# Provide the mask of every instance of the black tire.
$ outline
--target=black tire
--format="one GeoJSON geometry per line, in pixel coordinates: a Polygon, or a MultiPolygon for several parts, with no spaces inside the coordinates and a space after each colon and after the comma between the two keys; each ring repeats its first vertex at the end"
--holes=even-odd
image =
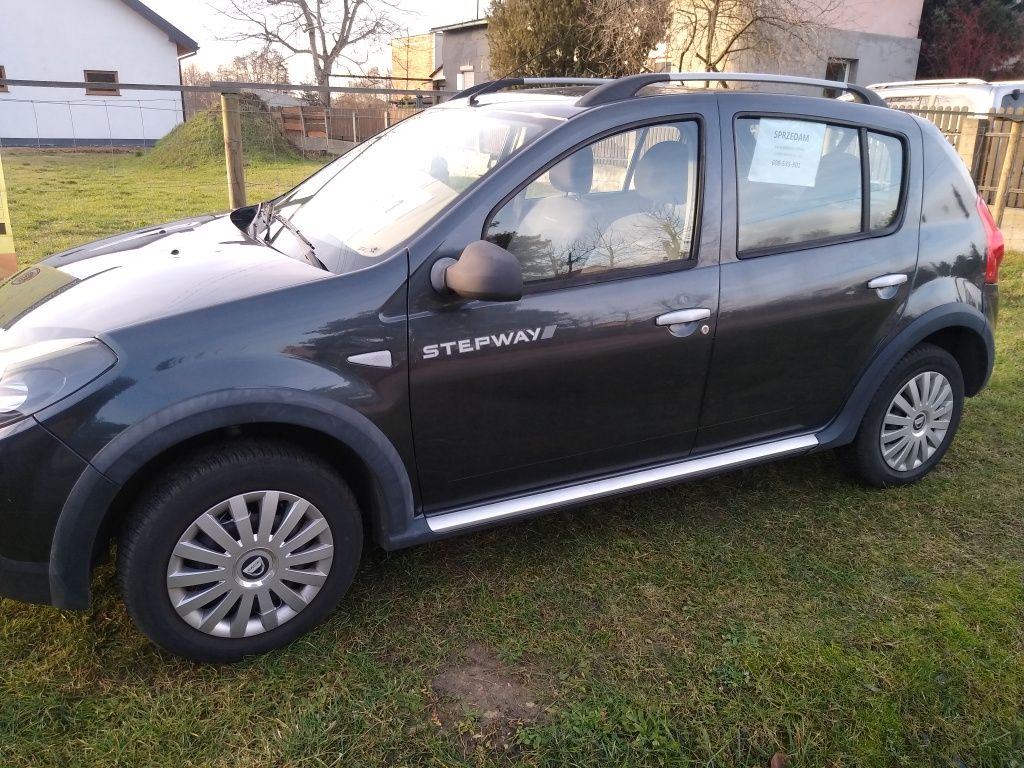
{"type": "Polygon", "coordinates": [[[837,451],[841,464],[853,476],[865,484],[876,487],[900,486],[916,482],[932,471],[947,451],[958,429],[964,404],[964,389],[962,373],[954,357],[942,348],[929,344],[921,344],[902,358],[882,383],[867,409],[854,442],[837,451]],[[944,436],[931,455],[916,466],[898,470],[889,465],[884,457],[880,442],[883,423],[896,396],[916,377],[926,372],[937,373],[945,377],[952,391],[951,413],[944,436]]]}
{"type": "MultiPolygon", "coordinates": [[[[351,584],[359,564],[363,539],[361,516],[350,489],[327,463],[286,443],[250,441],[210,447],[176,462],[140,495],[123,526],[118,548],[118,581],[128,613],[142,632],[165,651],[196,661],[226,663],[283,646],[314,628],[331,613],[351,584]],[[174,609],[168,582],[169,567],[176,546],[205,512],[233,497],[261,491],[278,491],[308,501],[321,519],[327,523],[334,551],[325,579],[308,603],[278,625],[251,636],[215,636],[192,625],[174,609]]],[[[223,572],[237,574],[246,555],[240,555],[223,572]]],[[[282,538],[295,539],[308,523],[304,517],[293,531],[282,538]]],[[[235,590],[240,582],[224,576],[219,579],[235,590]]],[[[247,599],[259,609],[263,605],[255,594],[247,599]]],[[[270,599],[282,604],[277,593],[266,592],[270,599]]],[[[272,508],[288,510],[287,503],[272,508]]],[[[241,601],[233,611],[238,617],[241,601]]],[[[275,512],[274,520],[284,517],[275,512]]]]}

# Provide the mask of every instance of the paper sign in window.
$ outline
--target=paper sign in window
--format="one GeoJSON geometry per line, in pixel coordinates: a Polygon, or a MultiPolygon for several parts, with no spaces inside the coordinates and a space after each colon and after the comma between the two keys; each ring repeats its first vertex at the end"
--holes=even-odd
{"type": "Polygon", "coordinates": [[[748,177],[749,181],[808,187],[814,186],[823,148],[827,125],[821,123],[770,119],[760,119],[758,127],[755,150],[748,177]]]}

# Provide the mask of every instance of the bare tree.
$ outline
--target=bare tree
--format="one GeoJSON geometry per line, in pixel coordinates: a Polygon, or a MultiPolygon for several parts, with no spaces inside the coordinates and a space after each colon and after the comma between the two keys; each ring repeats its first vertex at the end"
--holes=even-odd
{"type": "MultiPolygon", "coordinates": [[[[244,30],[225,36],[223,40],[257,40],[267,47],[277,46],[286,51],[286,56],[309,56],[312,63],[315,85],[327,87],[339,61],[347,61],[360,68],[366,59],[359,59],[356,52],[361,43],[368,45],[393,35],[397,28],[391,15],[395,8],[394,0],[222,0],[221,13],[229,19],[244,26],[244,30]]],[[[321,103],[328,104],[328,95],[325,91],[320,98],[321,103]]]]}
{"type": "MultiPolygon", "coordinates": [[[[214,93],[188,91],[184,93],[184,100],[185,120],[189,119],[198,112],[211,108],[218,103],[219,97],[214,93]]],[[[191,62],[181,70],[181,81],[184,86],[208,86],[212,79],[212,75],[191,62]]]]}
{"type": "Polygon", "coordinates": [[[679,70],[696,69],[708,72],[722,72],[731,61],[745,53],[757,53],[760,68],[766,66],[767,60],[778,55],[783,51],[809,53],[820,46],[820,37],[831,16],[842,6],[840,0],[683,0],[674,4],[669,46],[673,63],[679,70]]]}
{"type": "Polygon", "coordinates": [[[586,0],[591,21],[591,45],[612,63],[612,70],[629,74],[650,71],[650,53],[657,41],[663,39],[670,20],[670,0],[595,0],[586,0]]]}
{"type": "Polygon", "coordinates": [[[278,51],[268,47],[261,50],[257,50],[243,55],[234,57],[230,63],[219,67],[216,74],[217,80],[228,81],[262,83],[284,83],[288,82],[289,75],[285,57],[278,51]]]}

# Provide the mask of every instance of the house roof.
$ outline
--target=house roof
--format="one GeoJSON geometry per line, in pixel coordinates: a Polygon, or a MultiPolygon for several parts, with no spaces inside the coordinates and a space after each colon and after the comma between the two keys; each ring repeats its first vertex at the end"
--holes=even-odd
{"type": "Polygon", "coordinates": [[[488,26],[488,18],[481,18],[448,25],[431,28],[431,32],[449,32],[460,31],[472,28],[488,26]]]}
{"type": "Polygon", "coordinates": [[[242,92],[256,95],[267,107],[282,107],[301,106],[305,104],[303,100],[286,93],[281,93],[263,89],[247,88],[243,88],[242,92]]]}
{"type": "Polygon", "coordinates": [[[177,45],[179,57],[194,54],[199,50],[199,44],[165,19],[159,15],[139,0],[120,0],[127,6],[142,16],[148,21],[168,35],[169,40],[177,45]]]}

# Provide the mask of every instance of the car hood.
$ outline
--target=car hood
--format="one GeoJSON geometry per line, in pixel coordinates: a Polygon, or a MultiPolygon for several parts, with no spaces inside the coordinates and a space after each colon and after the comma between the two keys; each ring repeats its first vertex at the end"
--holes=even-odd
{"type": "Polygon", "coordinates": [[[63,336],[92,336],[111,330],[330,277],[330,273],[287,256],[244,234],[226,215],[185,220],[112,237],[55,255],[37,265],[22,270],[0,286],[0,346],[63,336]]]}

